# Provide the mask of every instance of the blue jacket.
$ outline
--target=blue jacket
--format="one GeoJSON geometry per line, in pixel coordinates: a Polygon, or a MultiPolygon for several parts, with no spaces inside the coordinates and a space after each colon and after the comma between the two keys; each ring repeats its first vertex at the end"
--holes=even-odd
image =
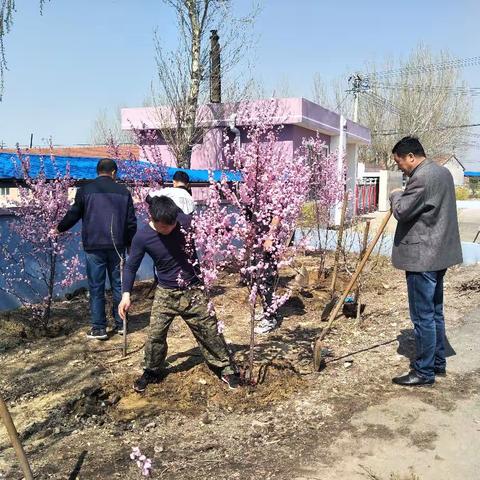
{"type": "Polygon", "coordinates": [[[83,247],[85,251],[104,249],[123,249],[130,246],[137,229],[137,223],[131,194],[124,186],[116,183],[110,176],[99,176],[88,184],[78,189],[75,198],[75,202],[58,225],[58,231],[63,232],[73,227],[82,218],[82,237],[83,247]]]}

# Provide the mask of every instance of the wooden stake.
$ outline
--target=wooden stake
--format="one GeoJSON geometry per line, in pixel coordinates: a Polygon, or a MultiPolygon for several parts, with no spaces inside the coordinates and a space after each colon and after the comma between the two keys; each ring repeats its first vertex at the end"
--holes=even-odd
{"type": "Polygon", "coordinates": [[[0,395],[0,416],[5,426],[18,459],[24,475],[26,480],[33,480],[33,475],[28,461],[24,450],[19,438],[18,433],[14,425],[12,418],[4,401],[0,395]]]}
{"type": "MultiPolygon", "coordinates": [[[[121,252],[118,249],[115,242],[115,238],[113,232],[113,222],[114,218],[112,214],[110,231],[113,245],[116,252],[120,260],[120,283],[123,288],[123,271],[125,259],[125,255],[126,255],[125,251],[121,252]]],[[[125,358],[127,354],[127,341],[128,313],[123,320],[123,343],[122,354],[125,358]]]]}
{"type": "MultiPolygon", "coordinates": [[[[363,257],[367,248],[370,225],[371,220],[367,218],[363,234],[363,240],[361,252],[359,257],[360,261],[363,257]]],[[[358,322],[360,319],[361,313],[360,290],[360,275],[358,280],[355,295],[355,302],[357,302],[357,306],[356,319],[358,322]]]]}
{"type": "Polygon", "coordinates": [[[342,206],[340,223],[339,228],[337,239],[337,243],[335,252],[333,273],[332,280],[331,289],[331,293],[333,297],[335,290],[338,271],[338,266],[343,237],[344,228],[346,213],[346,208],[347,210],[349,192],[346,190],[344,197],[342,206]]]}
{"type": "Polygon", "coordinates": [[[346,298],[352,289],[356,282],[378,241],[383,233],[392,214],[390,210],[385,216],[374,238],[368,247],[363,258],[362,259],[339,300],[330,315],[327,326],[323,329],[319,337],[316,339],[314,347],[314,367],[315,371],[320,371],[322,355],[321,354],[322,341],[329,332],[339,312],[343,305],[346,298]]]}
{"type": "MultiPolygon", "coordinates": [[[[124,319],[123,320],[123,334],[122,355],[124,359],[127,355],[127,350],[128,344],[127,339],[128,317],[128,312],[127,312],[124,319]]],[[[123,285],[123,269],[125,260],[124,255],[121,255],[120,266],[120,280],[122,287],[123,285]]]]}

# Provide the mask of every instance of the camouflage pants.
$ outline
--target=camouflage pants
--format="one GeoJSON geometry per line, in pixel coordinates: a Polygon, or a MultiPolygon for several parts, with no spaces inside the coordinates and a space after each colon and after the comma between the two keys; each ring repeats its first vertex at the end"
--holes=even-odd
{"type": "Polygon", "coordinates": [[[163,369],[168,350],[167,341],[168,330],[176,315],[181,316],[192,332],[207,363],[215,369],[220,370],[222,374],[234,373],[225,341],[222,335],[218,333],[216,317],[209,314],[208,309],[208,301],[204,293],[199,289],[184,290],[168,289],[157,287],[150,317],[150,329],[148,338],[145,345],[145,368],[158,373],[163,369]]]}

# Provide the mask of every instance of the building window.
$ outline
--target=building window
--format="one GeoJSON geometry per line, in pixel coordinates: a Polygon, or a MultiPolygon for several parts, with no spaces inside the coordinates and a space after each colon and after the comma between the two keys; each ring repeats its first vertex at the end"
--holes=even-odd
{"type": "Polygon", "coordinates": [[[0,187],[0,196],[6,196],[10,194],[10,188],[8,187],[0,187]]]}

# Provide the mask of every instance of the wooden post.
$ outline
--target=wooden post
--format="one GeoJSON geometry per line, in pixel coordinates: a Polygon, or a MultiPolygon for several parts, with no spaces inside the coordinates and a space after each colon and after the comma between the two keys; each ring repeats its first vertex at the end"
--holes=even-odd
{"type": "Polygon", "coordinates": [[[368,247],[356,270],[352,276],[342,295],[339,299],[334,309],[330,314],[327,325],[321,332],[314,345],[314,370],[318,372],[321,367],[321,349],[323,340],[329,332],[346,298],[352,289],[356,282],[378,241],[383,233],[392,214],[390,210],[385,216],[374,238],[368,247]]]}
{"type": "MultiPolygon", "coordinates": [[[[120,283],[123,288],[123,271],[125,259],[126,251],[120,252],[118,249],[115,242],[115,238],[113,232],[113,222],[114,218],[112,214],[111,225],[110,229],[112,241],[114,248],[119,258],[120,262],[119,266],[120,270],[120,283]]],[[[122,354],[125,359],[127,353],[127,343],[128,313],[123,320],[123,333],[122,354]]]]}
{"type": "Polygon", "coordinates": [[[346,191],[344,197],[343,203],[342,205],[341,216],[338,234],[334,260],[334,266],[332,279],[331,290],[332,296],[334,295],[338,271],[338,266],[340,253],[340,249],[342,244],[344,228],[346,212],[346,210],[348,203],[348,198],[350,192],[346,191]]]}
{"type": "MultiPolygon", "coordinates": [[[[371,220],[367,218],[364,230],[362,248],[360,253],[359,260],[360,262],[363,257],[367,248],[370,225],[371,220]]],[[[355,294],[355,301],[357,304],[356,321],[360,320],[361,313],[360,290],[360,280],[361,276],[359,274],[359,279],[357,283],[357,286],[355,294]]]]}
{"type": "MultiPolygon", "coordinates": [[[[125,358],[127,355],[128,340],[127,339],[128,317],[128,312],[127,312],[124,319],[123,320],[123,337],[122,352],[122,356],[125,358]]],[[[124,253],[120,258],[121,258],[120,263],[120,281],[123,288],[123,271],[125,259],[124,253]]]]}
{"type": "Polygon", "coordinates": [[[18,459],[24,475],[26,480],[33,480],[33,475],[28,461],[11,416],[5,403],[2,397],[0,395],[0,416],[5,426],[18,459]]]}

